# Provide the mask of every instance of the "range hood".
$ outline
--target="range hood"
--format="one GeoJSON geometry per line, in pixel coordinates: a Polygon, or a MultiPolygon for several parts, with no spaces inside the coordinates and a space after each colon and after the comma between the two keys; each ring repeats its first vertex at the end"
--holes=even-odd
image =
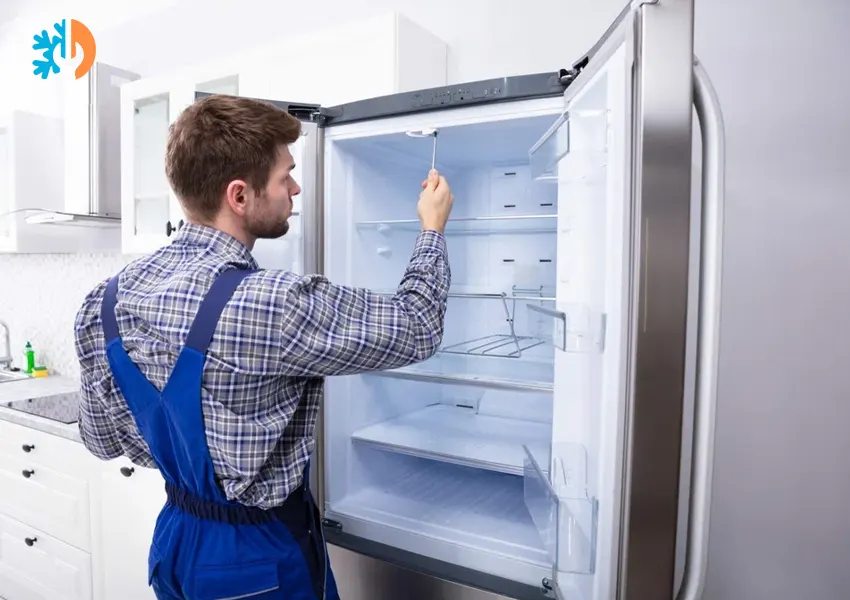
{"type": "Polygon", "coordinates": [[[64,91],[64,210],[35,210],[25,218],[25,222],[32,225],[121,228],[121,146],[120,85],[139,79],[140,75],[102,63],[95,63],[82,80],[67,79],[64,91]]]}
{"type": "Polygon", "coordinates": [[[57,225],[102,228],[120,227],[121,223],[121,217],[119,216],[92,214],[82,214],[39,210],[35,214],[25,217],[25,223],[33,225],[57,225]]]}

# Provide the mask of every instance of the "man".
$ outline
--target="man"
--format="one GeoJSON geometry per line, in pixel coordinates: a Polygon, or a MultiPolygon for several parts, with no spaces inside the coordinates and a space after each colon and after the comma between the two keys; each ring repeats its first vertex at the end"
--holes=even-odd
{"type": "Polygon", "coordinates": [[[284,236],[298,186],[291,174],[294,165],[288,146],[299,138],[300,122],[269,104],[242,98],[214,96],[202,99],[186,109],[169,130],[165,172],[189,219],[170,245],[132,263],[88,294],[76,320],[76,348],[81,367],[82,397],[79,425],[83,444],[104,461],[126,454],[135,464],[159,468],[166,482],[168,501],[158,518],[150,551],[149,577],[157,598],[331,600],[339,598],[321,534],[318,511],[308,487],[310,456],[324,377],[405,366],[431,357],[441,344],[450,272],[443,232],[454,199],[446,181],[433,170],[423,184],[418,206],[422,229],[395,297],[333,285],[320,276],[259,269],[250,252],[257,239],[284,236]]]}

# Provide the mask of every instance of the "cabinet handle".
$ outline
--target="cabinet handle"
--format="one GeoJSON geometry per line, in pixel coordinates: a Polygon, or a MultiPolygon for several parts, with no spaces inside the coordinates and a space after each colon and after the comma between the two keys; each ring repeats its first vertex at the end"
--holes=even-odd
{"type": "Polygon", "coordinates": [[[31,452],[35,447],[34,445],[26,444],[25,443],[22,447],[22,450],[27,453],[31,452]]]}
{"type": "Polygon", "coordinates": [[[25,478],[30,478],[33,474],[34,476],[34,470],[24,470],[23,469],[22,474],[25,478]]]}
{"type": "Polygon", "coordinates": [[[178,231],[180,228],[181,230],[184,225],[184,221],[185,220],[181,219],[178,224],[178,231]]]}
{"type": "Polygon", "coordinates": [[[120,470],[121,474],[125,476],[125,477],[129,477],[133,474],[135,469],[132,467],[121,467],[120,470]]]}
{"type": "Polygon", "coordinates": [[[170,221],[171,220],[168,220],[166,226],[166,234],[169,238],[172,233],[177,231],[177,229],[173,227],[170,221]]]}
{"type": "Polygon", "coordinates": [[[28,537],[24,540],[27,546],[32,547],[37,540],[37,538],[36,537],[30,538],[28,537]]]}

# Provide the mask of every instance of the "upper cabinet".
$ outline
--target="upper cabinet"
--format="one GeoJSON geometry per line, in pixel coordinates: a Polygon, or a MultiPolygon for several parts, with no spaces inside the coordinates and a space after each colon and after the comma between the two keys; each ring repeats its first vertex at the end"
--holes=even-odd
{"type": "Polygon", "coordinates": [[[63,120],[21,111],[13,111],[0,117],[0,252],[10,253],[59,252],[64,240],[51,234],[51,228],[27,224],[27,218],[43,210],[63,210],[62,180],[63,176],[63,120]]]}
{"type": "Polygon", "coordinates": [[[257,57],[263,56],[284,67],[271,71],[280,74],[269,79],[269,94],[271,98],[332,106],[384,95],[440,86],[447,84],[447,44],[438,37],[399,13],[389,13],[353,23],[346,24],[314,33],[258,53],[257,57]],[[298,60],[307,56],[310,60],[298,60]]]}
{"type": "Polygon", "coordinates": [[[446,44],[403,16],[393,13],[257,48],[229,58],[180,70],[161,77],[144,78],[121,87],[121,176],[122,248],[125,253],[145,253],[165,245],[187,219],[165,176],[165,152],[169,125],[194,101],[196,92],[216,93],[332,105],[381,95],[446,84],[446,44]]]}
{"type": "Polygon", "coordinates": [[[95,63],[89,72],[78,80],[69,78],[63,91],[65,119],[61,119],[19,111],[6,115],[0,130],[0,251],[18,253],[118,252],[121,247],[120,224],[120,124],[119,105],[121,84],[139,77],[135,74],[101,63],[95,63]]]}

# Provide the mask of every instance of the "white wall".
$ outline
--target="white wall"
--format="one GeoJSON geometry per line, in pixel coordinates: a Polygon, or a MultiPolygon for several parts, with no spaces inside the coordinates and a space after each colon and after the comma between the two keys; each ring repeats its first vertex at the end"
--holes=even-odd
{"type": "MultiPolygon", "coordinates": [[[[850,52],[850,3],[845,0],[697,0],[696,48],[718,88],[728,125],[728,179],[718,442],[709,578],[704,600],[836,600],[850,597],[850,581],[844,565],[850,553],[850,434],[850,387],[845,372],[850,364],[850,278],[850,71],[845,64],[850,52]]],[[[469,0],[374,0],[366,5],[328,0],[321,5],[322,18],[292,17],[290,11],[304,15],[306,4],[256,0],[232,3],[179,1],[178,5],[111,30],[96,30],[100,58],[149,75],[280,36],[395,8],[427,27],[450,43],[449,78],[456,81],[565,67],[594,42],[623,4],[623,0],[528,0],[524,2],[469,0]]],[[[30,336],[69,369],[70,321],[81,294],[95,281],[120,267],[121,257],[0,257],[0,313],[16,330],[16,349],[30,336]]],[[[8,27],[0,30],[0,82],[29,46],[30,27],[12,44],[8,27]]],[[[59,105],[28,75],[16,78],[16,101],[48,110],[59,105]]],[[[140,8],[141,0],[123,0],[115,11],[121,18],[140,8]]],[[[284,63],[272,76],[286,77],[284,63]]],[[[99,12],[79,18],[90,23],[99,12]]]]}

